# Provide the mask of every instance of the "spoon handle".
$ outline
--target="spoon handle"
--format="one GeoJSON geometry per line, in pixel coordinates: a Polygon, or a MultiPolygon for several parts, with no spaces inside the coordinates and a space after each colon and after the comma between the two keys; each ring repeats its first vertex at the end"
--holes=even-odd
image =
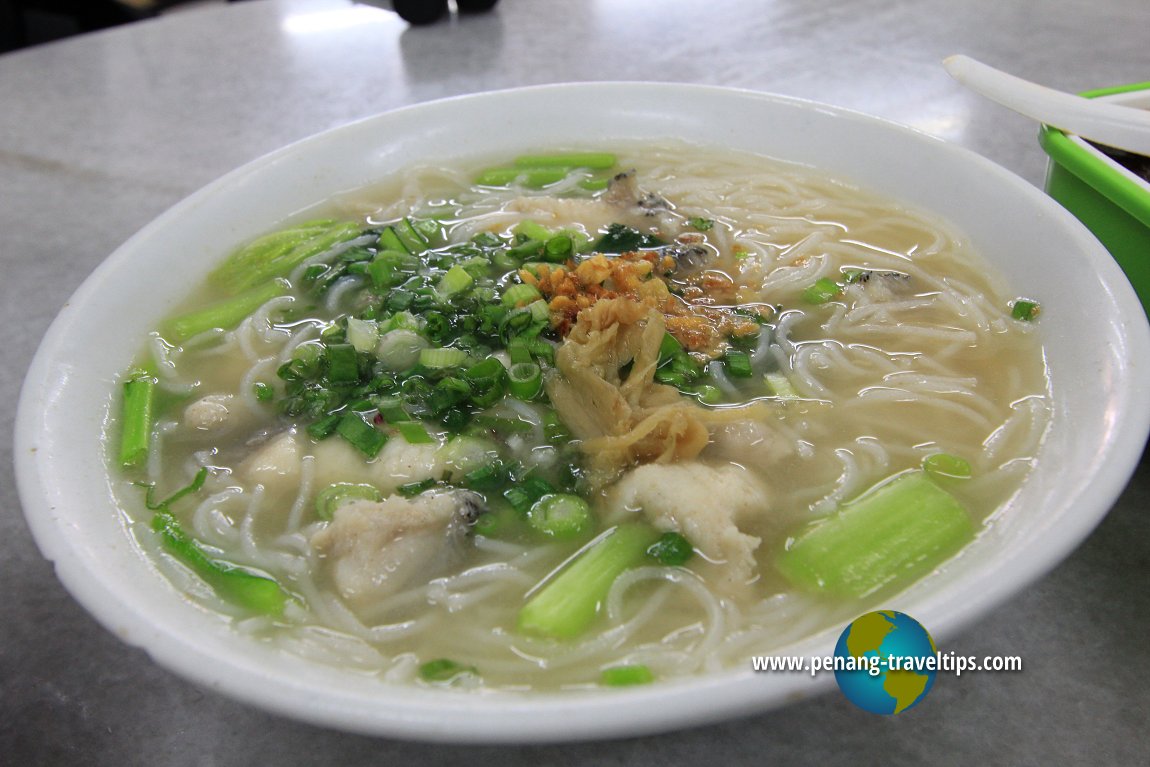
{"type": "Polygon", "coordinates": [[[1105,145],[1144,155],[1150,155],[1150,111],[1097,101],[1045,87],[1003,72],[964,55],[953,55],[944,60],[944,67],[955,80],[986,97],[1023,115],[1105,145]]]}

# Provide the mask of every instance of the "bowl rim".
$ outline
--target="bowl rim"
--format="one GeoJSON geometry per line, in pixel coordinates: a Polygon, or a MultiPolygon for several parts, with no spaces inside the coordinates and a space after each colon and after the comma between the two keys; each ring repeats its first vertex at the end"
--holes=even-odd
{"type": "MultiPolygon", "coordinates": [[[[48,329],[25,378],[17,411],[14,450],[18,488],[25,515],[37,544],[69,592],[109,630],[145,650],[159,664],[196,683],[276,713],[330,727],[369,734],[455,742],[548,742],[608,738],[656,732],[761,711],[816,694],[831,687],[829,676],[776,675],[767,696],[761,679],[742,669],[666,682],[646,688],[579,693],[500,694],[483,698],[488,703],[499,697],[499,719],[482,712],[458,693],[391,687],[401,693],[388,707],[356,711],[351,705],[366,698],[349,696],[336,701],[316,700],[303,710],[290,694],[313,693],[309,680],[293,681],[277,677],[248,658],[230,658],[229,664],[214,668],[193,653],[185,656],[154,640],[168,638],[68,555],[75,547],[43,488],[42,455],[36,454],[38,410],[47,404],[44,384],[55,385],[53,363],[68,327],[78,321],[62,311],[48,329]],[[468,718],[448,723],[457,729],[445,728],[444,718],[461,714],[468,718]]],[[[1103,286],[1118,306],[1139,307],[1135,294],[1114,262],[1079,222],[1028,182],[972,151],[910,127],[864,113],[800,98],[718,86],[674,83],[611,82],[550,84],[463,95],[405,106],[315,134],[257,158],[199,189],[153,220],[106,258],[74,293],[65,306],[81,304],[97,290],[114,263],[128,258],[137,244],[159,232],[199,202],[288,157],[335,136],[396,115],[507,95],[642,90],[676,96],[691,92],[725,98],[756,100],[894,131],[907,140],[934,144],[941,151],[954,153],[1064,226],[1070,238],[1091,257],[1103,286]]],[[[1142,406],[1126,391],[1121,415],[1102,447],[1095,477],[1107,500],[1073,519],[1057,538],[1026,562],[1011,566],[1012,579],[982,577],[980,605],[962,604],[943,615],[915,615],[921,620],[938,619],[939,635],[952,635],[1053,568],[1100,522],[1133,472],[1150,428],[1150,406],[1142,406]]],[[[1126,363],[1145,378],[1150,358],[1150,329],[1140,308],[1136,318],[1124,317],[1121,332],[1139,354],[1126,363]]],[[[801,641],[799,650],[831,636],[829,628],[801,641]]]]}

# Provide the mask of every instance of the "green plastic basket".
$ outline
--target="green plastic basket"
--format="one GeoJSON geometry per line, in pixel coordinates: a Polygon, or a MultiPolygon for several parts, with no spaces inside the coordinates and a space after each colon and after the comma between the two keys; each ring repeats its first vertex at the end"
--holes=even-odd
{"type": "MultiPolygon", "coordinates": [[[[1150,184],[1138,181],[1136,176],[1094,147],[1055,128],[1043,125],[1038,140],[1050,158],[1045,183],[1045,191],[1070,211],[1091,230],[1116,260],[1137,292],[1146,311],[1150,316],[1150,184]]],[[[1140,83],[1086,92],[1080,95],[1092,98],[1147,91],[1146,105],[1150,107],[1150,83],[1140,83]]]]}

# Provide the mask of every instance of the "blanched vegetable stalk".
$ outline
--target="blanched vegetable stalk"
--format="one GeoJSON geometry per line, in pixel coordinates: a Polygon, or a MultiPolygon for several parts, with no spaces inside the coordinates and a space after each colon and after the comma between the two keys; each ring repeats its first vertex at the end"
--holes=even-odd
{"type": "Polygon", "coordinates": [[[777,560],[777,568],[791,583],[809,590],[840,596],[863,597],[896,582],[907,583],[925,574],[966,545],[974,536],[974,525],[957,499],[934,483],[921,471],[913,471],[900,476],[842,507],[834,516],[814,524],[798,534],[777,560]]]}
{"type": "Polygon", "coordinates": [[[658,537],[657,533],[642,525],[629,524],[620,526],[599,538],[586,548],[564,569],[535,593],[519,613],[518,628],[525,633],[551,638],[572,638],[586,630],[592,623],[616,578],[626,570],[641,563],[648,549],[658,537]]]}
{"type": "Polygon", "coordinates": [[[287,294],[290,288],[289,284],[282,280],[273,280],[253,289],[212,305],[206,308],[172,319],[161,329],[166,339],[175,343],[180,343],[202,332],[216,328],[229,330],[235,327],[264,304],[276,297],[287,294]]]}
{"type": "Polygon", "coordinates": [[[358,224],[328,220],[317,220],[263,236],[236,251],[208,277],[212,284],[232,294],[256,287],[274,278],[285,276],[306,259],[324,252],[338,244],[359,236],[363,230],[358,224]]]}
{"type": "Polygon", "coordinates": [[[156,384],[156,379],[151,371],[141,369],[130,372],[123,385],[121,420],[122,429],[119,456],[119,462],[123,468],[132,468],[140,465],[146,459],[149,452],[154,420],[154,407],[156,384]]]}
{"type": "Polygon", "coordinates": [[[186,533],[170,509],[172,504],[184,496],[198,491],[206,480],[208,469],[202,468],[190,484],[173,493],[170,497],[158,503],[153,501],[154,485],[147,485],[145,505],[154,512],[152,527],[159,535],[164,548],[190,568],[223,598],[249,610],[274,617],[282,614],[288,597],[278,583],[267,577],[250,572],[230,563],[213,559],[200,543],[186,533]]]}

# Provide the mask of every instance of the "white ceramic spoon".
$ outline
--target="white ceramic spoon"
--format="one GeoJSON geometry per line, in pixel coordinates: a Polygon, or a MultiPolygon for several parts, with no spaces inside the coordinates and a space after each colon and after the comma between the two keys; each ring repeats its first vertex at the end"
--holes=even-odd
{"type": "Polygon", "coordinates": [[[943,65],[955,80],[986,97],[1021,114],[1099,143],[1138,154],[1150,156],[1150,111],[1097,101],[1045,87],[1003,72],[964,55],[953,55],[944,60],[943,65]]]}

